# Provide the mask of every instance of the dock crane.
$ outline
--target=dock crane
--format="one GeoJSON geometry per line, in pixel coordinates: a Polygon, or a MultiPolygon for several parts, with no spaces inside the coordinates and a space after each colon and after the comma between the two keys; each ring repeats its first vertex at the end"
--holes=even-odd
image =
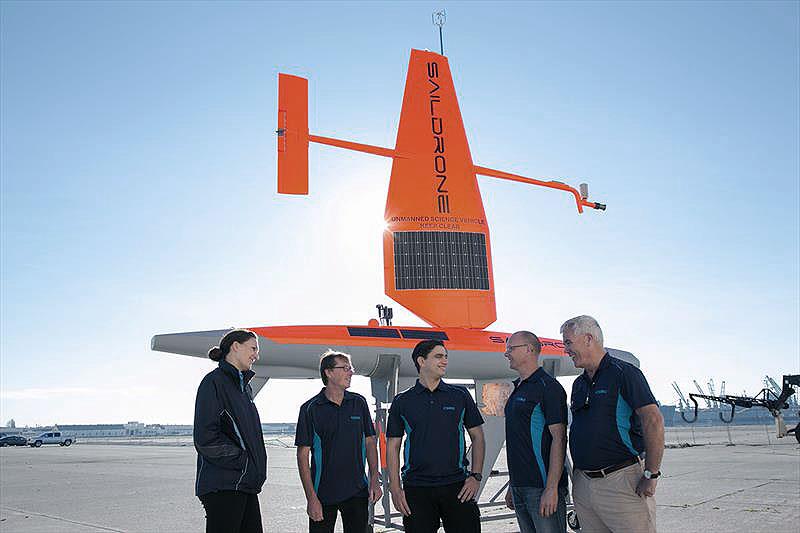
{"type": "Polygon", "coordinates": [[[766,374],[763,380],[764,386],[763,387],[773,389],[771,390],[777,394],[780,394],[781,389],[779,385],[775,381],[773,378],[766,374]]]}
{"type": "MultiPolygon", "coordinates": [[[[715,397],[716,397],[715,387],[714,383],[713,378],[709,378],[709,380],[707,384],[710,396],[715,397]]],[[[719,403],[715,401],[711,400],[713,407],[720,407],[719,403]]]]}
{"type": "Polygon", "coordinates": [[[679,409],[682,413],[684,410],[689,408],[689,404],[677,383],[678,382],[672,382],[672,386],[678,397],[679,409]]]}
{"type": "MultiPolygon", "coordinates": [[[[708,397],[703,390],[697,381],[698,380],[693,380],[693,382],[695,386],[699,393],[700,394],[698,394],[694,396],[700,397],[704,399],[706,404],[706,407],[711,408],[712,404],[708,397]]],[[[690,399],[694,394],[695,393],[690,393],[690,399]]]]}

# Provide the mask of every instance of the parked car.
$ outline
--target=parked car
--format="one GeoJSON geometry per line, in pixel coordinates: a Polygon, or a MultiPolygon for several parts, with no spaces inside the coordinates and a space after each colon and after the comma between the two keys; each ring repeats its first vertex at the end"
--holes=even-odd
{"type": "Polygon", "coordinates": [[[7,435],[0,438],[0,447],[11,446],[24,446],[28,444],[28,440],[24,437],[19,435],[7,435]]]}
{"type": "Polygon", "coordinates": [[[44,433],[34,438],[29,439],[28,443],[29,443],[31,447],[39,447],[45,444],[58,444],[62,446],[69,446],[77,440],[73,437],[64,435],[60,432],[47,432],[49,433],[44,433]]]}

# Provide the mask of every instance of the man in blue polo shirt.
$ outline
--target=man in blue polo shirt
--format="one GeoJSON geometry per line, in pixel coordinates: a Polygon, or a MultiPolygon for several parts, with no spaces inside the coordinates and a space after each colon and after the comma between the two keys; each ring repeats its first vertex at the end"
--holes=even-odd
{"type": "Polygon", "coordinates": [[[310,533],[333,533],[338,511],[342,514],[344,533],[365,533],[368,522],[368,501],[376,502],[382,495],[377,467],[377,452],[375,432],[369,409],[365,397],[345,390],[350,386],[353,370],[349,355],[330,350],[322,355],[320,362],[320,375],[325,386],[322,391],[301,406],[296,431],[297,460],[302,484],[306,496],[310,533]],[[365,461],[369,466],[369,480],[365,474],[365,461]]]}
{"type": "Polygon", "coordinates": [[[561,384],[543,370],[539,363],[541,344],[537,336],[529,331],[518,331],[507,339],[505,355],[511,368],[519,374],[519,379],[514,381],[515,387],[505,406],[506,448],[510,482],[506,497],[506,503],[516,514],[521,533],[566,533],[566,508],[567,476],[564,470],[566,447],[566,433],[567,415],[566,394],[561,384]]]}
{"type": "Polygon", "coordinates": [[[566,321],[561,328],[566,353],[571,356],[576,367],[585,369],[573,384],[570,407],[572,414],[569,437],[571,457],[574,465],[573,500],[583,533],[604,533],[624,531],[647,533],[656,531],[655,494],[664,447],[664,432],[663,419],[646,379],[638,368],[608,354],[604,347],[602,330],[595,319],[584,315],[566,321]]]}
{"type": "Polygon", "coordinates": [[[402,513],[406,533],[436,533],[441,521],[447,533],[480,533],[480,513],[475,499],[482,477],[485,447],[482,425],[484,421],[466,388],[448,384],[442,381],[448,362],[447,350],[442,342],[436,339],[419,342],[412,352],[412,358],[420,376],[415,386],[397,395],[390,409],[387,425],[387,462],[392,500],[396,509],[402,513]],[[472,445],[471,462],[466,461],[464,428],[469,432],[472,445]],[[401,487],[399,468],[400,443],[406,435],[401,487]]]}

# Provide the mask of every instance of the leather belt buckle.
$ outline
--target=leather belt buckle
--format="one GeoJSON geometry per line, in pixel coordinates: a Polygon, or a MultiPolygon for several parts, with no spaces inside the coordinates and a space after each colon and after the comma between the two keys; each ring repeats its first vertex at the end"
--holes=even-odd
{"type": "Polygon", "coordinates": [[[600,478],[605,477],[605,473],[603,469],[599,470],[591,471],[584,471],[584,472],[588,477],[593,478],[600,478]]]}
{"type": "Polygon", "coordinates": [[[583,471],[588,477],[593,478],[603,478],[617,471],[637,463],[640,461],[639,457],[634,457],[616,465],[609,466],[599,470],[587,471],[583,471]]]}

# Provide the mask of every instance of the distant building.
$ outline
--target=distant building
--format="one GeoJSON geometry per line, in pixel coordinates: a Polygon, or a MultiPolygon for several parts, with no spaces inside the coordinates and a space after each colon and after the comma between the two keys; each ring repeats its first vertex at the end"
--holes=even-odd
{"type": "MultiPolygon", "coordinates": [[[[43,426],[21,428],[17,427],[0,427],[0,436],[9,435],[20,435],[31,437],[57,429],[66,434],[81,438],[146,437],[173,436],[191,436],[193,431],[193,425],[146,424],[136,421],[130,421],[124,424],[99,424],[77,425],[43,426]]],[[[296,423],[266,423],[262,425],[262,430],[265,435],[275,435],[294,434],[296,423]]]]}
{"type": "Polygon", "coordinates": [[[294,434],[296,430],[296,423],[262,423],[262,430],[265,435],[273,435],[294,434]]]}

